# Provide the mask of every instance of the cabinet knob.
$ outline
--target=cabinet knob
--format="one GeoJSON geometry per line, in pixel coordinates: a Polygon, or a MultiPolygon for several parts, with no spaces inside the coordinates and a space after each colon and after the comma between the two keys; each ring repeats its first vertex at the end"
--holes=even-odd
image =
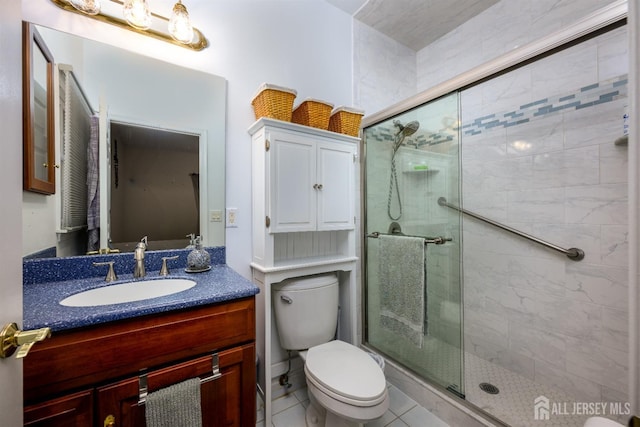
{"type": "Polygon", "coordinates": [[[318,184],[314,184],[313,187],[316,191],[318,188],[318,184]]]}
{"type": "Polygon", "coordinates": [[[318,190],[322,190],[323,189],[323,185],[321,184],[317,184],[317,188],[318,190]]]}
{"type": "Polygon", "coordinates": [[[105,427],[115,427],[115,417],[112,415],[108,415],[105,419],[103,425],[105,427]]]}
{"type": "Polygon", "coordinates": [[[49,327],[33,330],[19,331],[16,323],[9,323],[4,326],[0,333],[0,358],[5,358],[9,357],[15,352],[16,348],[20,348],[15,358],[22,358],[26,357],[29,351],[34,344],[43,340],[51,336],[51,331],[49,327]]]}

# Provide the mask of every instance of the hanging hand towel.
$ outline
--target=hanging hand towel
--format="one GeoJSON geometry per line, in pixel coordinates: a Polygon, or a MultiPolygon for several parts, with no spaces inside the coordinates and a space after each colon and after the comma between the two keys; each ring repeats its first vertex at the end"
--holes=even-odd
{"type": "Polygon", "coordinates": [[[406,338],[418,347],[422,347],[425,333],[426,277],[425,249],[424,238],[380,235],[380,257],[379,268],[381,295],[381,327],[406,338]]]}
{"type": "MultiPolygon", "coordinates": [[[[98,158],[99,152],[98,148],[99,144],[99,118],[96,114],[91,117],[91,130],[89,142],[87,148],[87,204],[88,202],[87,210],[88,242],[87,251],[94,251],[100,249],[99,233],[100,221],[100,214],[99,174],[99,160],[98,158]]],[[[103,242],[105,247],[107,247],[107,242],[103,242]]]]}
{"type": "Polygon", "coordinates": [[[145,409],[146,423],[147,427],[202,427],[200,388],[200,382],[199,378],[194,378],[156,391],[148,394],[145,405],[145,409]]]}

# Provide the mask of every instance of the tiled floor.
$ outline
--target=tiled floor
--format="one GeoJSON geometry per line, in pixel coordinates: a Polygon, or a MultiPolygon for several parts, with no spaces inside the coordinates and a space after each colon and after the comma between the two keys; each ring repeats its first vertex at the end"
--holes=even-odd
{"type": "MultiPolygon", "coordinates": [[[[582,427],[587,418],[583,415],[559,414],[552,414],[549,420],[540,421],[534,420],[534,400],[540,396],[545,396],[552,402],[574,402],[576,399],[560,391],[532,381],[518,374],[469,353],[465,353],[464,370],[465,395],[467,401],[511,426],[524,427],[582,427]],[[499,394],[489,394],[481,390],[478,385],[483,382],[492,384],[499,388],[499,394]]],[[[447,426],[447,424],[420,406],[394,386],[389,384],[390,404],[389,411],[380,419],[366,425],[370,427],[402,427],[447,426]]],[[[265,426],[261,400],[258,400],[258,427],[305,427],[304,414],[308,399],[305,389],[287,395],[274,401],[273,406],[272,426],[265,426]]],[[[428,351],[432,361],[429,367],[434,375],[441,378],[453,378],[460,373],[460,368],[450,360],[459,361],[459,350],[441,342],[437,345],[427,342],[422,351],[428,351]]],[[[624,423],[623,416],[615,421],[624,423]]]]}
{"type": "MultiPolygon", "coordinates": [[[[422,407],[394,386],[389,384],[390,407],[388,411],[379,419],[365,425],[368,427],[426,427],[449,427],[447,424],[422,407]]],[[[305,388],[280,398],[273,401],[272,412],[272,427],[305,427],[305,409],[309,401],[305,388]]],[[[257,405],[258,409],[257,422],[257,427],[265,427],[264,409],[261,401],[258,397],[257,405]]]]}

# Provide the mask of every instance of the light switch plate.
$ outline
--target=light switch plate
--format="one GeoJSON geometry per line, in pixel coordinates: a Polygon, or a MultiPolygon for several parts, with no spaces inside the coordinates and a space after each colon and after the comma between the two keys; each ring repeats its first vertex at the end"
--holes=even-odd
{"type": "Polygon", "coordinates": [[[210,213],[210,222],[222,222],[222,211],[220,210],[211,210],[210,213]]]}

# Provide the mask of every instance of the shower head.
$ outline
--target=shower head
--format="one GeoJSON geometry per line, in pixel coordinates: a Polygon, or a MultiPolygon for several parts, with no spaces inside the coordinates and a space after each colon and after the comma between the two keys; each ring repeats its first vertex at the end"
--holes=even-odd
{"type": "Polygon", "coordinates": [[[393,123],[398,129],[396,135],[396,140],[394,144],[394,154],[400,147],[405,138],[406,137],[414,134],[418,129],[420,125],[418,121],[412,121],[406,124],[407,125],[402,125],[400,121],[394,119],[393,123]]]}
{"type": "Polygon", "coordinates": [[[413,134],[418,130],[419,126],[420,126],[418,121],[411,121],[405,125],[401,131],[404,137],[409,136],[413,134]]]}

